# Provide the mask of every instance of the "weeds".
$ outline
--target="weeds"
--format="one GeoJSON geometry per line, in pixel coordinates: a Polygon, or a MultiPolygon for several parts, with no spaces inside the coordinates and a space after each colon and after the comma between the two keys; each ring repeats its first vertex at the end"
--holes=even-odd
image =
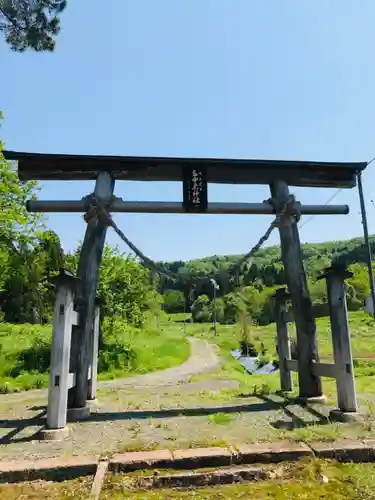
{"type": "Polygon", "coordinates": [[[210,422],[218,425],[227,425],[231,423],[234,417],[233,414],[227,413],[219,412],[208,416],[208,418],[210,422]]]}
{"type": "MultiPolygon", "coordinates": [[[[99,379],[111,379],[155,371],[167,368],[180,364],[187,359],[190,353],[190,347],[187,339],[183,337],[178,328],[156,330],[150,327],[137,329],[117,320],[112,335],[104,322],[103,331],[104,342],[100,350],[98,363],[99,379]]],[[[22,390],[40,389],[48,386],[50,359],[50,351],[52,332],[51,326],[29,325],[13,325],[5,323],[0,323],[0,394],[5,394],[22,390]]]]}

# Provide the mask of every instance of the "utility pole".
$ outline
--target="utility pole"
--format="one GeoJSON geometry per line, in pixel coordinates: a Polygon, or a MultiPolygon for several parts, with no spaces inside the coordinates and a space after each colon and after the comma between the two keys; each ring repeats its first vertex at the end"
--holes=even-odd
{"type": "Polygon", "coordinates": [[[372,257],[371,248],[369,240],[367,218],[364,197],[363,193],[362,178],[362,172],[357,173],[358,184],[358,188],[360,201],[362,220],[367,257],[367,262],[369,278],[371,294],[372,304],[372,312],[375,321],[375,289],[374,278],[372,268],[372,257]]]}
{"type": "Polygon", "coordinates": [[[213,310],[213,324],[215,337],[217,334],[217,329],[216,325],[217,321],[216,312],[216,292],[219,288],[219,286],[215,280],[211,278],[210,281],[213,287],[213,301],[214,305],[213,310]]]}

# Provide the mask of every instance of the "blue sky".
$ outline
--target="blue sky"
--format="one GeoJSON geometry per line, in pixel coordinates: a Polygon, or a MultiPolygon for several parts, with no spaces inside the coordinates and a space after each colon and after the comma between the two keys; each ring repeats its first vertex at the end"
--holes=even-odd
{"type": "MultiPolygon", "coordinates": [[[[221,157],[342,161],[367,161],[375,155],[375,136],[374,132],[375,98],[374,34],[375,4],[374,0],[258,0],[110,0],[104,10],[104,2],[70,0],[62,19],[62,31],[54,54],[12,53],[4,41],[0,40],[0,55],[2,74],[0,107],[6,116],[0,134],[8,149],[32,152],[221,157]]],[[[263,233],[271,219],[266,216],[180,215],[126,215],[115,216],[119,226],[145,253],[157,260],[186,259],[214,254],[246,252],[263,233]]],[[[301,229],[301,241],[309,242],[349,238],[362,234],[357,190],[344,190],[337,197],[334,203],[348,203],[351,209],[350,216],[315,217],[301,229]]],[[[116,194],[126,200],[182,200],[182,186],[177,183],[117,183],[116,194]]],[[[226,186],[209,185],[209,201],[261,201],[269,197],[268,186],[226,186]]],[[[72,249],[83,236],[85,225],[79,214],[58,214],[49,217],[49,224],[60,236],[66,250],[72,249]]],[[[77,199],[92,191],[91,182],[57,182],[42,183],[41,199],[77,199]]],[[[375,207],[369,202],[375,195],[375,161],[364,174],[370,233],[375,231],[375,207]]],[[[293,192],[304,203],[325,203],[335,190],[293,188],[293,192]]],[[[117,244],[120,240],[109,230],[108,243],[117,244]]],[[[274,244],[279,242],[276,231],[269,241],[274,244]]]]}

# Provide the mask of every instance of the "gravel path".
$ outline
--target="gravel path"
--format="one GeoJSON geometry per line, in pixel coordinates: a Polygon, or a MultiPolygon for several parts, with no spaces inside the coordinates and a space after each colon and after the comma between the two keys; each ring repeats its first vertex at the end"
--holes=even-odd
{"type": "MultiPolygon", "coordinates": [[[[188,381],[190,377],[203,373],[217,370],[221,363],[217,354],[217,347],[203,340],[190,337],[188,339],[191,345],[191,353],[189,359],[182,364],[171,368],[142,375],[112,380],[98,382],[98,389],[104,388],[106,389],[113,388],[134,388],[163,386],[188,381]]],[[[48,391],[45,389],[41,389],[3,395],[0,395],[0,404],[26,400],[30,402],[35,399],[39,400],[47,397],[48,391]]]]}
{"type": "Polygon", "coordinates": [[[191,354],[188,360],[181,365],[168,369],[128,378],[99,382],[99,388],[151,387],[164,386],[181,382],[187,382],[191,376],[217,370],[220,366],[220,361],[217,355],[217,348],[203,340],[194,338],[187,338],[191,344],[191,354]]]}
{"type": "MultiPolygon", "coordinates": [[[[36,458],[93,453],[97,455],[102,453],[115,452],[128,444],[138,446],[140,441],[146,444],[155,440],[172,439],[177,439],[176,432],[184,436],[196,434],[196,428],[186,417],[182,418],[183,428],[177,426],[176,416],[181,412],[185,404],[202,407],[202,393],[212,393],[225,389],[233,389],[238,386],[238,382],[226,380],[204,380],[197,382],[188,382],[192,376],[206,372],[212,372],[220,368],[220,361],[216,351],[216,347],[201,339],[189,338],[191,346],[191,355],[185,363],[169,369],[139,376],[100,382],[99,389],[104,389],[99,395],[98,405],[92,409],[91,418],[82,422],[69,423],[71,434],[69,438],[61,442],[45,442],[37,440],[37,432],[45,423],[46,390],[31,391],[0,396],[0,459],[16,460],[20,457],[36,458]],[[145,412],[155,412],[157,422],[162,418],[161,410],[171,408],[172,416],[168,423],[153,425],[145,412]]],[[[207,415],[202,418],[206,426],[210,428],[207,415]]]]}

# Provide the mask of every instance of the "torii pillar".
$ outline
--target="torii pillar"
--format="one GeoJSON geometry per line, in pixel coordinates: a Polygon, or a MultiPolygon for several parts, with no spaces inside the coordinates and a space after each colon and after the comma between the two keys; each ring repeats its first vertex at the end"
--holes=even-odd
{"type": "MultiPolygon", "coordinates": [[[[77,309],[79,313],[79,327],[73,331],[71,354],[71,371],[76,372],[76,385],[69,390],[68,405],[70,419],[80,419],[85,418],[89,415],[90,410],[86,403],[89,388],[88,383],[88,375],[91,356],[91,350],[93,341],[92,337],[94,329],[95,307],[99,277],[99,269],[104,248],[107,229],[107,226],[96,214],[87,221],[87,226],[78,264],[77,277],[82,279],[84,283],[82,292],[77,302],[77,309]]],[[[97,178],[93,197],[104,203],[110,202],[114,191],[114,178],[107,172],[100,172],[97,178]]]]}
{"type": "MultiPolygon", "coordinates": [[[[325,397],[323,396],[321,378],[312,373],[312,363],[319,361],[317,345],[316,326],[312,308],[312,303],[307,285],[307,281],[302,259],[301,248],[296,218],[293,214],[287,213],[282,215],[279,225],[279,229],[282,255],[288,288],[291,297],[297,332],[298,356],[299,400],[314,402],[325,402],[325,397]]],[[[270,186],[272,198],[276,208],[280,209],[288,200],[290,195],[287,183],[281,180],[276,180],[270,186]]]]}

